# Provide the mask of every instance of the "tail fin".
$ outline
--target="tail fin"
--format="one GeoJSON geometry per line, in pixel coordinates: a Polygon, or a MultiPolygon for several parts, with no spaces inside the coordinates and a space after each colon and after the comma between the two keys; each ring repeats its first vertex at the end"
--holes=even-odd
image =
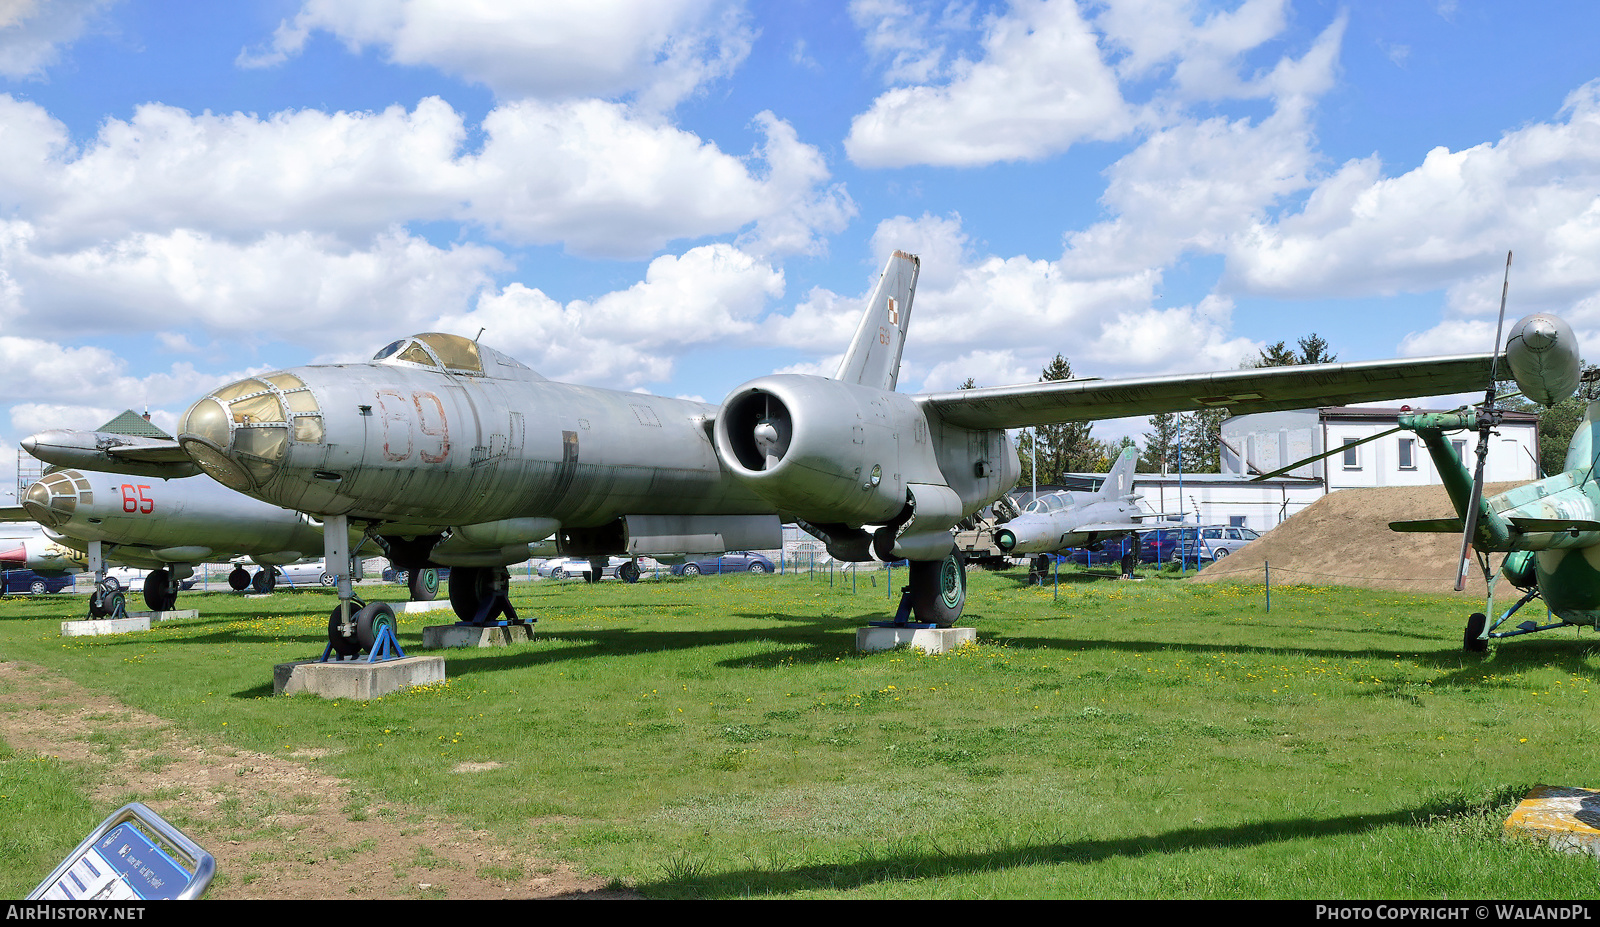
{"type": "Polygon", "coordinates": [[[835,377],[839,380],[893,391],[896,386],[906,330],[908,325],[920,262],[916,256],[896,251],[890,258],[868,304],[857,331],[835,377]]]}
{"type": "Polygon", "coordinates": [[[1138,448],[1128,447],[1123,450],[1100,487],[1099,494],[1106,499],[1116,499],[1127,495],[1131,492],[1138,455],[1138,448]]]}

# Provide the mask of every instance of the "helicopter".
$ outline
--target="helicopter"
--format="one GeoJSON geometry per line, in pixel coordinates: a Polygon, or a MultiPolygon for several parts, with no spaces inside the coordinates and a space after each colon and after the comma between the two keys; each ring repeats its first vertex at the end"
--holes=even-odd
{"type": "MultiPolygon", "coordinates": [[[[1571,626],[1596,626],[1600,616],[1600,485],[1595,472],[1600,460],[1600,401],[1590,401],[1568,448],[1562,472],[1484,498],[1484,471],[1490,436],[1502,420],[1506,401],[1519,394],[1498,394],[1499,363],[1504,357],[1521,396],[1549,409],[1573,394],[1581,379],[1578,339],[1569,325],[1554,315],[1537,312],[1518,321],[1500,353],[1511,257],[1508,253],[1491,379],[1482,403],[1448,412],[1401,412],[1395,428],[1353,443],[1365,443],[1402,431],[1414,433],[1427,449],[1455,510],[1456,516],[1391,522],[1388,527],[1397,532],[1452,533],[1462,538],[1455,590],[1462,591],[1475,554],[1489,590],[1484,611],[1471,613],[1463,633],[1463,648],[1472,652],[1486,652],[1489,641],[1571,626]],[[1475,469],[1470,472],[1447,434],[1475,431],[1478,435],[1475,469]],[[1552,620],[1544,624],[1528,619],[1507,630],[1500,630],[1521,608],[1542,598],[1552,620]],[[1504,578],[1522,593],[1518,601],[1492,621],[1497,583],[1504,578]],[[1505,552],[1499,571],[1491,570],[1489,553],[1505,552]]],[[[1269,478],[1309,462],[1303,461],[1257,479],[1269,478]]]]}

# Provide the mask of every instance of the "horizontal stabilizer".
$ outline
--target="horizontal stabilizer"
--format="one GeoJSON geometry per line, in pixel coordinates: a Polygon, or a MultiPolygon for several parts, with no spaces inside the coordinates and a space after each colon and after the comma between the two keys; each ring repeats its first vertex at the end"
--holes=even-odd
{"type": "Polygon", "coordinates": [[[1390,522],[1389,527],[1393,530],[1399,532],[1434,533],[1445,533],[1462,534],[1465,529],[1464,521],[1460,516],[1453,517],[1390,522]]]}
{"type": "Polygon", "coordinates": [[[1577,519],[1545,519],[1513,516],[1508,519],[1514,530],[1520,533],[1567,533],[1600,532],[1600,522],[1577,519]]]}

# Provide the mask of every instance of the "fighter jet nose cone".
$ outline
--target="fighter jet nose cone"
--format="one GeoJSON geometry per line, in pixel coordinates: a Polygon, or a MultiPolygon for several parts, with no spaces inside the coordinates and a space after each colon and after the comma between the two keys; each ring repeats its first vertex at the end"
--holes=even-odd
{"type": "Polygon", "coordinates": [[[1016,537],[1010,530],[1002,529],[995,533],[995,545],[1003,552],[1010,552],[1016,545],[1016,537]]]}

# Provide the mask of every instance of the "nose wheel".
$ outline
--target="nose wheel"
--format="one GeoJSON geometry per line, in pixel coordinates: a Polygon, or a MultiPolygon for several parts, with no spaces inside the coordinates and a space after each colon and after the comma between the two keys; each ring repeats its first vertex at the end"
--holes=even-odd
{"type": "Polygon", "coordinates": [[[1488,640],[1483,636],[1487,623],[1487,617],[1482,613],[1473,613],[1468,617],[1463,639],[1464,650],[1471,652],[1487,652],[1488,640]]]}
{"type": "Polygon", "coordinates": [[[96,584],[95,591],[91,594],[89,602],[89,618],[119,618],[126,617],[125,596],[117,580],[108,578],[96,584]]]}
{"type": "Polygon", "coordinates": [[[342,659],[354,658],[364,652],[372,653],[380,649],[385,638],[391,641],[397,640],[397,619],[391,606],[386,602],[362,603],[356,598],[349,601],[353,611],[353,622],[347,627],[342,621],[342,607],[335,607],[329,616],[328,631],[329,647],[333,653],[342,659]]]}

